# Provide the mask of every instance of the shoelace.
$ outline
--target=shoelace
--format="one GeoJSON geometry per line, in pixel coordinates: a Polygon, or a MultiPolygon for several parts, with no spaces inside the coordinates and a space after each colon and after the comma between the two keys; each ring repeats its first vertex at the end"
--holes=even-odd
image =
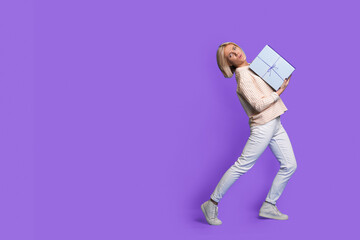
{"type": "Polygon", "coordinates": [[[276,206],[272,205],[275,211],[279,216],[282,215],[280,211],[278,210],[276,206]]]}
{"type": "Polygon", "coordinates": [[[211,211],[212,218],[215,219],[216,219],[218,212],[218,208],[215,204],[211,203],[208,203],[214,206],[212,207],[214,208],[210,209],[215,211],[211,211]]]}

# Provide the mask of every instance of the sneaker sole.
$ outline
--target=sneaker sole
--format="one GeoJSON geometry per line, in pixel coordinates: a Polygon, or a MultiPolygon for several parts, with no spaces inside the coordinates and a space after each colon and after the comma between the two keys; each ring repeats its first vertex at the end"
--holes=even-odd
{"type": "Polygon", "coordinates": [[[214,224],[209,221],[204,208],[203,205],[205,204],[204,202],[201,206],[202,211],[205,217],[207,222],[209,223],[207,224],[214,225],[222,225],[220,224],[214,224]]]}
{"type": "Polygon", "coordinates": [[[279,220],[286,220],[289,218],[287,217],[288,218],[283,218],[275,216],[265,214],[261,213],[259,213],[259,216],[266,218],[274,219],[279,220]]]}

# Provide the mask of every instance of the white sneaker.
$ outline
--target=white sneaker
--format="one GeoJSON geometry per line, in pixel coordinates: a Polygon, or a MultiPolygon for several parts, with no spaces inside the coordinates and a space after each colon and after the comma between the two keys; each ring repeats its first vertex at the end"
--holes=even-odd
{"type": "Polygon", "coordinates": [[[289,215],[283,214],[278,210],[276,206],[267,202],[264,202],[261,207],[259,212],[259,216],[267,218],[275,219],[280,220],[287,220],[289,215]]]}
{"type": "Polygon", "coordinates": [[[221,225],[222,223],[222,221],[221,220],[217,218],[218,212],[218,206],[213,203],[209,200],[205,202],[201,205],[201,207],[202,211],[205,216],[205,217],[207,221],[210,225],[221,225]]]}

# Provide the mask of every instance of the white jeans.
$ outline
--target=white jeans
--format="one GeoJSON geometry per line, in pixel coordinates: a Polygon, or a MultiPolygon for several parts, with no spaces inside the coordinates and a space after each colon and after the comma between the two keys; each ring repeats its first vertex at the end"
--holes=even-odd
{"type": "Polygon", "coordinates": [[[271,187],[265,200],[271,203],[276,204],[290,178],[297,168],[297,164],[290,140],[280,121],[280,115],[278,117],[262,125],[250,127],[250,135],[243,150],[241,155],[238,159],[225,173],[211,195],[211,197],[214,201],[219,202],[229,188],[239,177],[247,172],[251,168],[269,145],[272,152],[280,163],[280,169],[274,179],[271,187]]]}

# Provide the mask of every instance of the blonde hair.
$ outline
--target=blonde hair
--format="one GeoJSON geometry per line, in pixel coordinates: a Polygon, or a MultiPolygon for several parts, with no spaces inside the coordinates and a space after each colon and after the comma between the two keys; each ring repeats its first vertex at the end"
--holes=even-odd
{"type": "Polygon", "coordinates": [[[217,53],[217,63],[219,68],[223,74],[225,78],[231,78],[233,75],[235,71],[236,67],[232,66],[230,66],[226,59],[224,54],[224,50],[225,46],[230,45],[228,44],[233,44],[241,49],[238,45],[232,42],[224,42],[226,43],[222,43],[218,48],[217,53]]]}

